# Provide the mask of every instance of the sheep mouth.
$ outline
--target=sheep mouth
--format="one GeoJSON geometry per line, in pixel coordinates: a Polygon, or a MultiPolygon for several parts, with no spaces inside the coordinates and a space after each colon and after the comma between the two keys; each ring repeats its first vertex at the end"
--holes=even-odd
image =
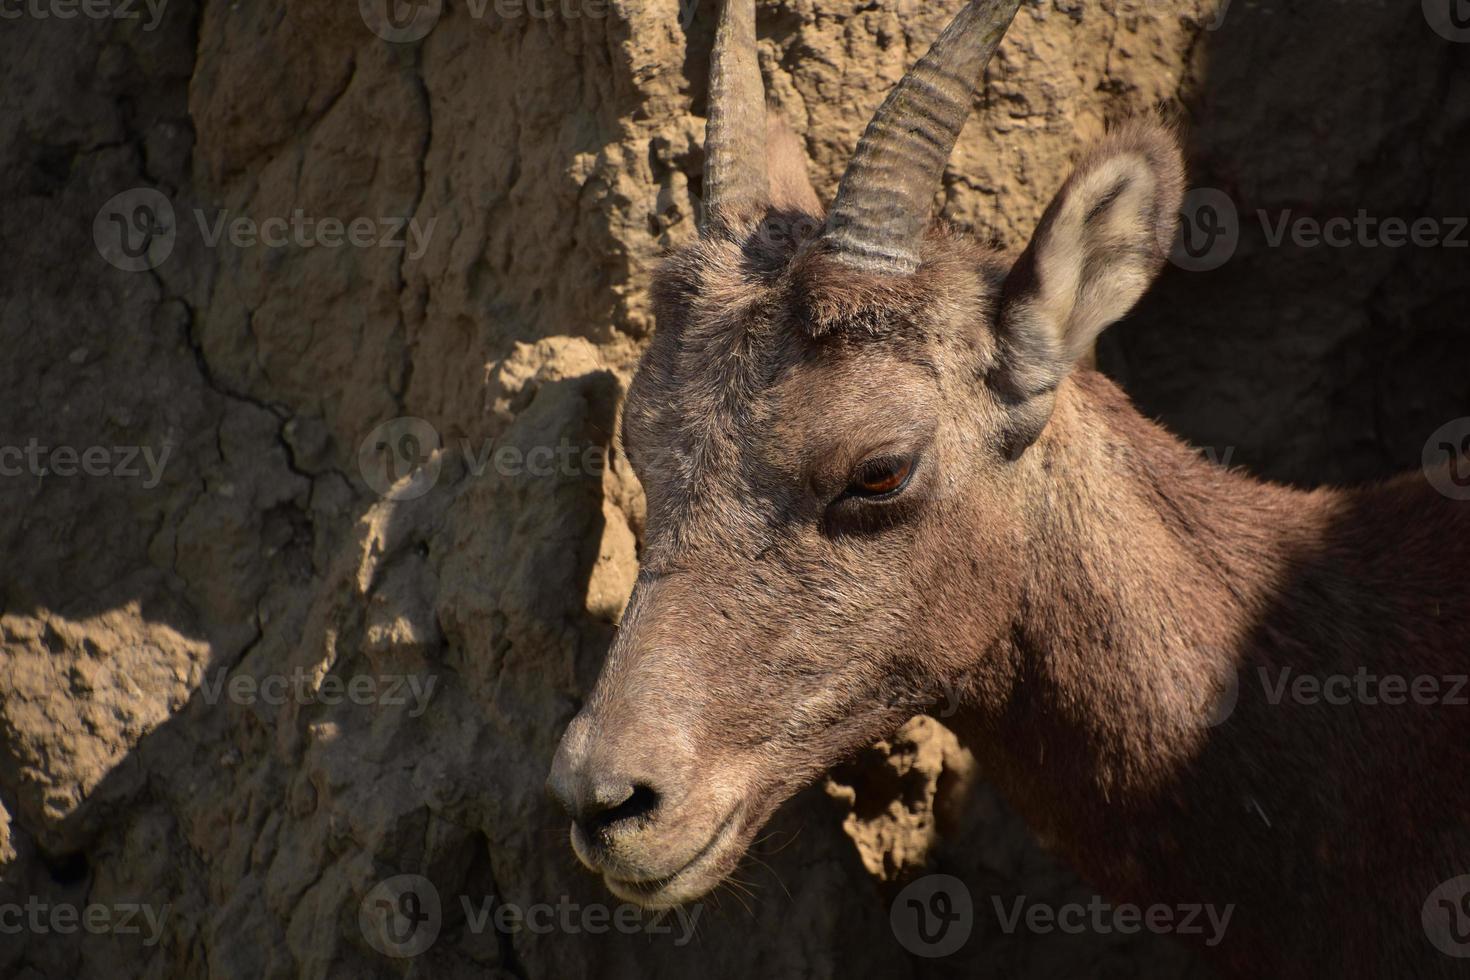
{"type": "Polygon", "coordinates": [[[621,878],[604,873],[604,883],[613,894],[620,898],[650,909],[671,908],[699,898],[714,888],[735,867],[743,853],[741,841],[745,827],[737,807],[727,815],[704,845],[686,862],[674,871],[658,877],[639,880],[621,878]]]}

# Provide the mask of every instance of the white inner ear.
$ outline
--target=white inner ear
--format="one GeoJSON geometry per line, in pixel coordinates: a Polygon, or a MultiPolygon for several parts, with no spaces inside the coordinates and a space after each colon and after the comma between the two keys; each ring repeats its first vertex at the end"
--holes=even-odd
{"type": "Polygon", "coordinates": [[[1060,352],[1070,361],[1083,354],[1103,329],[1127,313],[1150,285],[1160,248],[1155,227],[1157,188],[1154,174],[1143,154],[1130,152],[1109,157],[1078,173],[1064,194],[1036,249],[1038,295],[1034,296],[1035,321],[1045,325],[1060,352]]]}

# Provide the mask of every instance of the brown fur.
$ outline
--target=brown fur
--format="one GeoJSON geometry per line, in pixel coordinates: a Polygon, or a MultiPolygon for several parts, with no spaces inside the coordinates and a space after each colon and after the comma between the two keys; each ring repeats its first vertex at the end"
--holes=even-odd
{"type": "Polygon", "coordinates": [[[574,814],[573,848],[620,895],[658,906],[696,899],[731,871],[774,808],[831,766],[891,732],[945,689],[964,693],[955,727],[1026,819],[1110,899],[1236,906],[1227,936],[1211,954],[1237,975],[1447,976],[1458,965],[1428,944],[1419,921],[1421,905],[1439,881],[1470,871],[1470,708],[1269,703],[1258,670],[1289,666],[1298,674],[1462,675],[1470,658],[1470,504],[1450,502],[1416,474],[1379,488],[1303,491],[1265,484],[1207,462],[1139,413],[1106,377],[1073,366],[1098,332],[1128,309],[1161,263],[1182,184],[1178,150],[1166,132],[1136,123],[1084,158],[1017,262],[936,229],[914,277],[865,277],[832,261],[811,229],[790,163],[774,167],[784,209],[672,255],[657,281],[658,330],[626,400],[623,443],[649,497],[642,572],[597,689],[564,738],[550,784],[574,814]],[[887,453],[919,456],[912,483],[893,501],[875,505],[841,497],[859,463],[887,453]],[[1240,704],[1223,724],[1209,724],[1218,691],[1237,676],[1240,704]]]}

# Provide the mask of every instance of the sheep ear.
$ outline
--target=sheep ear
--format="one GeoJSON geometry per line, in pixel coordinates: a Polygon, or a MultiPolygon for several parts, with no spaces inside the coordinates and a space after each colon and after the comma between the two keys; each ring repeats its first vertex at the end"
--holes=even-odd
{"type": "Polygon", "coordinates": [[[1100,332],[1129,312],[1153,281],[1166,258],[1175,234],[1183,188],[1183,163],[1176,139],[1154,123],[1131,123],[1108,137],[1080,163],[1046,210],[1029,245],[1006,278],[999,303],[997,328],[1002,354],[997,386],[1019,415],[1011,453],[1016,456],[1039,435],[1050,415],[1052,392],[1078,361],[1089,353],[1100,332]]]}
{"type": "Polygon", "coordinates": [[[806,155],[801,139],[793,132],[783,118],[774,111],[768,111],[766,151],[770,190],[770,205],[774,210],[794,212],[819,217],[823,215],[823,208],[810,180],[806,155]]]}

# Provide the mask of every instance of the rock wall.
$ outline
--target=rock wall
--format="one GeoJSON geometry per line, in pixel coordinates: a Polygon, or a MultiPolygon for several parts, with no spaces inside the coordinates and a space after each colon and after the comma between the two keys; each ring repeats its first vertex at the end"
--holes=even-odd
{"type": "MultiPolygon", "coordinates": [[[[697,920],[589,919],[585,909],[616,906],[575,864],[541,784],[558,736],[590,687],[635,573],[642,497],[621,460],[602,466],[620,394],[651,330],[647,281],[661,251],[692,236],[715,0],[516,0],[263,4],[33,1],[0,29],[0,165],[4,174],[0,447],[0,902],[37,910],[20,931],[0,933],[0,974],[13,977],[714,976],[1196,976],[1202,968],[1181,945],[1149,935],[1004,933],[991,900],[1085,901],[1091,892],[1033,842],[938,723],[924,718],[782,810],[742,881],[700,905],[697,920]],[[916,957],[888,926],[894,891],[924,867],[958,875],[974,897],[974,935],[946,959],[916,957]],[[414,936],[384,934],[378,901],[423,916],[414,936]],[[497,929],[479,915],[506,904],[556,915],[497,929]],[[96,928],[66,928],[62,908],[97,909],[96,928]]],[[[1080,149],[1114,119],[1160,106],[1186,123],[1195,184],[1220,190],[1234,208],[1238,245],[1168,271],[1136,315],[1105,337],[1098,356],[1140,402],[1193,440],[1273,477],[1309,482],[1373,477],[1415,465],[1427,433],[1470,405],[1466,250],[1271,244],[1279,215],[1449,218],[1470,213],[1467,47],[1424,8],[1375,0],[1033,0],[1022,7],[952,164],[942,197],[947,218],[1017,250],[1080,149]]],[[[871,110],[957,7],[959,0],[761,0],[761,58],[769,94],[805,142],[819,191],[829,196],[871,110]]]]}

